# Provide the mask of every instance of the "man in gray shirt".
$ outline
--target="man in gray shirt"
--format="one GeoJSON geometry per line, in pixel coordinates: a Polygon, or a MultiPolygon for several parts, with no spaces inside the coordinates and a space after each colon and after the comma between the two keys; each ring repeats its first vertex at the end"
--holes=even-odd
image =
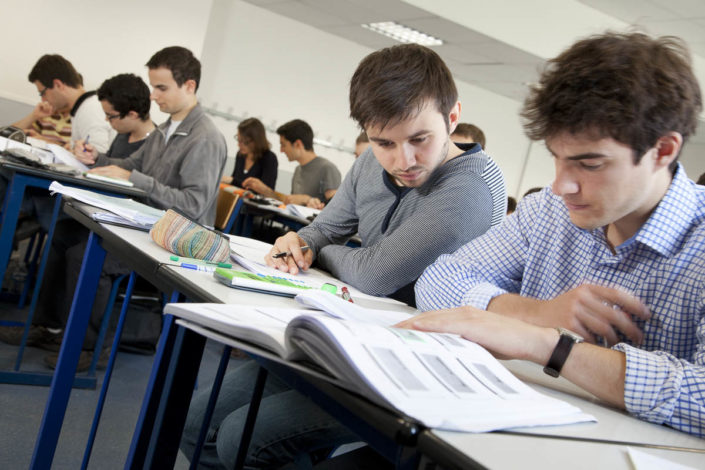
{"type": "MultiPolygon", "coordinates": [[[[424,269],[441,254],[452,251],[502,221],[506,210],[506,193],[501,171],[478,144],[454,145],[449,136],[460,120],[460,103],[451,72],[436,53],[422,45],[408,44],[380,50],[363,59],[351,80],[350,93],[351,116],[365,129],[371,145],[356,161],[333,199],[307,228],[280,237],[266,259],[269,264],[294,274],[311,266],[314,259],[342,281],[370,294],[392,296],[413,304],[413,285],[424,269]],[[359,232],[363,246],[355,248],[345,246],[346,239],[359,232]],[[293,255],[275,260],[271,255],[287,251],[293,255]]],[[[360,439],[304,397],[270,374],[245,464],[249,468],[277,468],[294,460],[301,464],[321,450],[360,439]]],[[[200,462],[204,468],[232,468],[237,453],[252,386],[257,375],[257,364],[250,360],[225,377],[200,462]]],[[[192,403],[181,448],[191,456],[210,391],[198,391],[192,403]]]]}
{"type": "Polygon", "coordinates": [[[292,195],[286,195],[273,190],[257,178],[251,177],[243,180],[243,187],[265,196],[281,200],[287,204],[309,205],[316,208],[322,208],[324,203],[332,198],[340,184],[341,180],[340,172],[334,164],[322,157],[316,155],[313,148],[313,132],[310,126],[303,120],[295,119],[284,124],[277,129],[280,139],[280,148],[290,161],[296,161],[300,164],[295,170],[292,179],[292,195]]]}

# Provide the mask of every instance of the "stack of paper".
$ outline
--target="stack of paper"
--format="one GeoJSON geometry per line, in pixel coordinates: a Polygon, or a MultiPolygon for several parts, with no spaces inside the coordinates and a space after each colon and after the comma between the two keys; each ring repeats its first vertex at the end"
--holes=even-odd
{"type": "Polygon", "coordinates": [[[49,189],[52,193],[58,193],[68,196],[85,203],[105,210],[122,218],[120,222],[126,225],[131,225],[140,228],[149,228],[164,215],[164,211],[146,205],[135,201],[131,199],[107,196],[95,192],[62,185],[55,180],[49,185],[49,189]]]}
{"type": "Polygon", "coordinates": [[[296,204],[289,204],[286,206],[286,210],[293,215],[299,217],[306,219],[310,217],[315,217],[322,211],[315,209],[309,207],[296,204]]]}

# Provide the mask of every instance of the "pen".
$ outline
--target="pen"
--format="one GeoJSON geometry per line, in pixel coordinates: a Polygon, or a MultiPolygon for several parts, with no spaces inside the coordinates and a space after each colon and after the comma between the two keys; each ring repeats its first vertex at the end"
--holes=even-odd
{"type": "MultiPolygon", "coordinates": [[[[290,254],[292,253],[284,251],[286,252],[281,252],[274,255],[272,255],[273,260],[274,259],[277,259],[287,257],[292,255],[290,254]]],[[[304,252],[308,250],[310,248],[307,246],[302,246],[301,249],[302,252],[304,252]]]]}
{"type": "MultiPolygon", "coordinates": [[[[203,260],[192,258],[180,258],[184,260],[188,260],[188,264],[212,265],[218,267],[225,268],[229,269],[233,267],[231,263],[203,260]]],[[[174,255],[170,256],[170,260],[174,261],[178,261],[181,259],[177,256],[174,255]]]]}
{"type": "Polygon", "coordinates": [[[214,272],[216,268],[215,266],[205,266],[187,263],[181,263],[180,266],[181,267],[194,270],[205,272],[214,272]]]}
{"type": "Polygon", "coordinates": [[[86,148],[85,146],[89,143],[90,135],[87,135],[87,136],[83,144],[83,152],[86,152],[86,148]]]}

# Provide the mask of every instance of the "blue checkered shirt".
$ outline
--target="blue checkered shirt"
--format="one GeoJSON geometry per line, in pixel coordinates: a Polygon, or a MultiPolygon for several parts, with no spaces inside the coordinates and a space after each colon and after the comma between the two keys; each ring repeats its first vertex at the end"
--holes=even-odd
{"type": "Polygon", "coordinates": [[[603,229],[583,230],[572,224],[562,199],[547,189],[523,199],[517,211],[503,223],[449,255],[444,255],[426,269],[416,286],[417,305],[423,311],[471,305],[485,310],[491,298],[506,293],[517,293],[523,296],[546,300],[551,299],[584,283],[591,283],[625,288],[643,301],[653,313],[650,321],[634,320],[645,334],[641,348],[633,347],[624,336],[613,348],[626,354],[625,404],[629,412],[645,420],[666,424],[694,435],[705,436],[705,187],[693,184],[680,165],[666,194],[648,220],[634,236],[616,248],[614,255],[606,242],[603,229]]]}

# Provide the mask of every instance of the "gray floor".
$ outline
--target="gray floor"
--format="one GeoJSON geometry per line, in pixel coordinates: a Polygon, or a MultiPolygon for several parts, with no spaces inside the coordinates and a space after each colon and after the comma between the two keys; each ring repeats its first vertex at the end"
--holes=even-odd
{"type": "MultiPolygon", "coordinates": [[[[119,469],[123,468],[150,372],[154,356],[119,352],[89,466],[94,469],[119,469]]],[[[0,384],[0,469],[17,469],[28,468],[48,393],[48,387],[0,384]]],[[[99,371],[98,390],[73,389],[52,468],[72,470],[80,467],[100,388],[103,382],[103,372],[99,371]]],[[[222,346],[208,342],[199,377],[199,385],[206,386],[211,383],[220,357],[222,346]]],[[[42,362],[45,351],[27,347],[21,370],[27,370],[51,372],[42,362]]],[[[17,348],[0,343],[0,369],[9,371],[14,365],[17,348]]],[[[14,320],[22,317],[25,312],[18,312],[15,304],[0,303],[0,320],[14,320]]],[[[174,469],[188,469],[188,461],[180,454],[174,469]]]]}

